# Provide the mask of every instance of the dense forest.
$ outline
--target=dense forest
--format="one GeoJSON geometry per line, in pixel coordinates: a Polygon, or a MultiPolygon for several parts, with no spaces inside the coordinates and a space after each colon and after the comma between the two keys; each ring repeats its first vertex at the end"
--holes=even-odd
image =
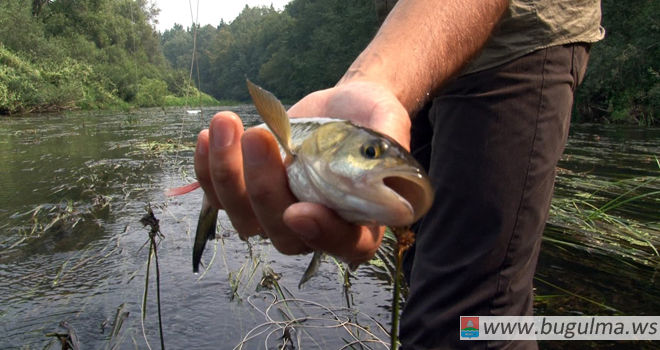
{"type": "Polygon", "coordinates": [[[193,50],[193,42],[196,42],[196,54],[200,77],[199,83],[202,90],[219,98],[245,101],[249,98],[244,81],[246,76],[260,82],[284,100],[293,101],[314,90],[334,85],[349,65],[378,29],[378,17],[373,7],[373,0],[344,1],[338,0],[294,0],[288,4],[284,11],[279,12],[271,8],[253,8],[245,7],[238,17],[229,24],[223,23],[216,27],[210,26],[184,29],[180,25],[162,33],[162,47],[165,56],[176,69],[189,67],[193,50]],[[196,28],[197,39],[193,40],[196,28]]]}
{"type": "Polygon", "coordinates": [[[643,125],[656,125],[660,123],[660,2],[652,0],[634,0],[628,1],[602,0],[603,19],[602,23],[606,30],[606,38],[592,47],[587,75],[576,96],[576,109],[574,120],[581,121],[633,123],[643,125]]]}
{"type": "MultiPolygon", "coordinates": [[[[266,7],[245,7],[238,17],[229,23],[221,22],[216,26],[176,26],[159,34],[153,26],[159,12],[145,0],[3,0],[0,6],[0,113],[68,107],[74,108],[103,108],[114,104],[144,106],[167,105],[167,97],[186,95],[197,90],[191,88],[189,77],[200,90],[222,100],[248,101],[248,95],[243,83],[246,76],[258,81],[286,101],[293,102],[311,91],[333,85],[377,30],[383,8],[375,8],[383,1],[292,0],[282,12],[266,7]]],[[[657,1],[645,0],[628,1],[602,0],[603,24],[607,31],[607,38],[592,48],[589,71],[576,99],[574,120],[583,121],[638,123],[644,125],[658,124],[660,101],[660,50],[658,46],[660,5],[657,1]]]]}
{"type": "Polygon", "coordinates": [[[160,39],[152,24],[158,13],[157,9],[148,5],[147,0],[1,0],[0,5],[0,113],[8,113],[70,109],[113,108],[127,108],[131,106],[161,106],[180,103],[176,97],[197,95],[197,91],[187,78],[185,72],[171,69],[160,48],[160,39]]]}

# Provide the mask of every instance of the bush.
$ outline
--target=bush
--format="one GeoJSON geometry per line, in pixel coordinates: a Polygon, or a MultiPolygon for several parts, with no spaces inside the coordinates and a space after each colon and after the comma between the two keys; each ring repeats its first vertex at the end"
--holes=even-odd
{"type": "Polygon", "coordinates": [[[582,86],[578,89],[576,99],[576,121],[606,121],[622,123],[635,123],[643,125],[651,125],[658,122],[658,115],[660,83],[660,45],[656,45],[660,32],[660,27],[653,16],[660,11],[660,5],[657,1],[635,0],[628,3],[614,0],[603,0],[603,25],[607,31],[606,38],[601,42],[595,44],[591,50],[588,74],[582,86]]]}
{"type": "Polygon", "coordinates": [[[145,107],[164,106],[164,97],[168,94],[167,85],[164,81],[158,79],[142,78],[139,85],[135,102],[139,107],[145,107]]]}

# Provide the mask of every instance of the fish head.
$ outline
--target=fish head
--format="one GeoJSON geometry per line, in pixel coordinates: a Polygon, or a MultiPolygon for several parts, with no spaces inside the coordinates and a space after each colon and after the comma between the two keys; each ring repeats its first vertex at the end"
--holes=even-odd
{"type": "Polygon", "coordinates": [[[297,155],[312,178],[311,184],[321,196],[323,202],[348,221],[361,224],[378,224],[392,226],[404,226],[412,224],[427,212],[433,200],[433,191],[424,170],[408,151],[391,138],[369,129],[357,126],[348,122],[331,122],[321,126],[303,142],[297,155]]]}

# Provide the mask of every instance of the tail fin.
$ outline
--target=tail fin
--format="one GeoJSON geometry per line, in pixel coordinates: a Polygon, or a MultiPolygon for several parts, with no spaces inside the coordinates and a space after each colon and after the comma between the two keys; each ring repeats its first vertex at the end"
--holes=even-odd
{"type": "Polygon", "coordinates": [[[190,184],[179,187],[168,189],[165,191],[165,195],[169,197],[172,196],[177,196],[181,195],[186,194],[200,187],[200,183],[196,181],[190,184]]]}

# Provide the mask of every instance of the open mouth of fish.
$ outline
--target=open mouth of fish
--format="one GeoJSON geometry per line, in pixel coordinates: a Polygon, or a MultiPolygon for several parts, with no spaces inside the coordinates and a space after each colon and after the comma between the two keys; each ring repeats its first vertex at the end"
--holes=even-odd
{"type": "Polygon", "coordinates": [[[409,225],[416,221],[427,212],[432,203],[433,197],[433,191],[426,177],[420,172],[412,172],[408,169],[394,170],[382,173],[379,180],[381,188],[387,195],[389,202],[387,205],[392,208],[389,219],[383,222],[385,225],[398,226],[409,225]]]}

